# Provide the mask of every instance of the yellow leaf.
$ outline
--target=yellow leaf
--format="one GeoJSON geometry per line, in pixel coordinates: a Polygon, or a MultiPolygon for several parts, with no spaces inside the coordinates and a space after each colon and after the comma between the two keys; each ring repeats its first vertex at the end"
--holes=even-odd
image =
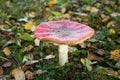
{"type": "Polygon", "coordinates": [[[107,27],[108,28],[112,26],[114,26],[113,22],[108,22],[107,27]]]}
{"type": "Polygon", "coordinates": [[[34,12],[30,12],[29,15],[29,17],[35,17],[36,13],[34,12]]]}
{"type": "Polygon", "coordinates": [[[36,23],[32,21],[29,21],[29,22],[25,24],[25,28],[26,30],[30,30],[34,27],[32,26],[36,27],[36,23]]]}
{"type": "Polygon", "coordinates": [[[87,6],[86,9],[88,11],[96,13],[99,11],[96,7],[87,6]]]}
{"type": "Polygon", "coordinates": [[[85,65],[85,59],[81,58],[80,60],[83,65],[85,65]]]}
{"type": "Polygon", "coordinates": [[[110,52],[110,59],[116,60],[120,60],[120,50],[116,49],[118,50],[114,50],[110,52]]]}
{"type": "Polygon", "coordinates": [[[9,47],[5,47],[3,50],[3,51],[7,57],[8,56],[11,54],[11,51],[9,47]]]}
{"type": "Polygon", "coordinates": [[[92,7],[91,12],[93,12],[97,13],[99,11],[96,7],[92,7]]]}
{"type": "Polygon", "coordinates": [[[16,68],[11,71],[11,75],[15,77],[15,80],[25,80],[25,75],[23,70],[19,67],[20,68],[16,68]]]}
{"type": "Polygon", "coordinates": [[[54,5],[57,4],[57,0],[51,0],[47,3],[50,5],[54,5]]]}
{"type": "Polygon", "coordinates": [[[110,29],[109,32],[111,34],[115,34],[117,32],[113,29],[110,29]]]}
{"type": "Polygon", "coordinates": [[[101,18],[103,19],[107,17],[105,14],[101,14],[101,18]]]}
{"type": "Polygon", "coordinates": [[[5,26],[0,24],[0,29],[5,28],[3,27],[5,26]]]}

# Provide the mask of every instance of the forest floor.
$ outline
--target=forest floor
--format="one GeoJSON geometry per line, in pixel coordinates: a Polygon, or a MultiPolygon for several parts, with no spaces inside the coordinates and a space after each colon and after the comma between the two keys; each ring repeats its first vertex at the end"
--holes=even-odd
{"type": "Polygon", "coordinates": [[[1,80],[57,80],[120,80],[120,1],[118,0],[49,0],[0,0],[0,76],[1,80]],[[37,26],[39,24],[42,22],[54,21],[56,20],[69,20],[74,21],[88,25],[95,30],[95,32],[94,36],[87,40],[83,43],[69,46],[69,62],[64,65],[66,66],[59,66],[58,61],[58,47],[56,44],[44,41],[40,41],[39,47],[38,44],[35,40],[36,40],[34,36],[34,30],[37,26]]]}

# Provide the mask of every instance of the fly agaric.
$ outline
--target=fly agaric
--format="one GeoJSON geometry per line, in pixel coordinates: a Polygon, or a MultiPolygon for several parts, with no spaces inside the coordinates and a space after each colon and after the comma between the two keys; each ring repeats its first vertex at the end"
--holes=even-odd
{"type": "Polygon", "coordinates": [[[39,39],[40,40],[45,40],[57,43],[59,44],[59,64],[62,66],[66,65],[64,64],[68,62],[68,45],[72,45],[81,43],[92,36],[94,34],[94,30],[88,26],[77,22],[66,20],[59,20],[61,21],[56,21],[44,22],[38,25],[38,27],[36,28],[34,33],[35,37],[39,39]]]}

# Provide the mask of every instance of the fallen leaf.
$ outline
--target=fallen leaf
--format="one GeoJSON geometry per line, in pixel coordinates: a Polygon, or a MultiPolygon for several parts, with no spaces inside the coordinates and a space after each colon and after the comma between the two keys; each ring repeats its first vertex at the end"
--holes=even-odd
{"type": "Polygon", "coordinates": [[[36,73],[34,74],[40,75],[44,73],[45,72],[47,72],[42,70],[38,70],[34,72],[36,73]]]}
{"type": "Polygon", "coordinates": [[[0,65],[0,76],[3,75],[4,71],[2,67],[0,65]]]}
{"type": "Polygon", "coordinates": [[[39,46],[40,42],[41,41],[37,38],[34,40],[35,46],[39,46]]]}
{"type": "Polygon", "coordinates": [[[34,26],[35,28],[37,26],[35,22],[31,21],[30,21],[24,25],[24,28],[27,30],[32,30],[30,29],[34,26]]]}
{"type": "Polygon", "coordinates": [[[28,17],[24,17],[26,18],[21,18],[17,20],[20,21],[21,23],[21,21],[25,22],[29,22],[28,19],[28,17]]]}
{"type": "Polygon", "coordinates": [[[90,60],[95,60],[99,61],[103,60],[103,58],[93,54],[88,52],[87,58],[90,60]]]}
{"type": "Polygon", "coordinates": [[[111,41],[113,40],[109,37],[107,37],[108,42],[109,41],[111,41]]]}
{"type": "Polygon", "coordinates": [[[0,24],[0,29],[3,29],[4,27],[5,26],[0,24]]]}
{"type": "Polygon", "coordinates": [[[83,42],[84,43],[80,43],[81,48],[86,48],[86,44],[83,42]]]}
{"type": "Polygon", "coordinates": [[[105,53],[103,49],[98,49],[97,52],[99,55],[104,55],[104,53],[105,53]]]}
{"type": "Polygon", "coordinates": [[[110,58],[108,59],[116,60],[120,60],[120,50],[116,49],[118,50],[114,50],[110,52],[110,58]]]}
{"type": "Polygon", "coordinates": [[[26,61],[25,65],[29,65],[34,64],[39,62],[39,60],[28,60],[30,61],[26,61]]]}
{"type": "Polygon", "coordinates": [[[110,14],[113,18],[114,17],[120,16],[120,13],[116,12],[114,12],[110,14]]]}
{"type": "Polygon", "coordinates": [[[97,13],[99,10],[95,7],[88,6],[87,5],[86,10],[91,12],[92,13],[97,13]]]}
{"type": "Polygon", "coordinates": [[[5,47],[3,50],[4,54],[7,56],[9,56],[11,53],[11,51],[9,47],[5,47]]]}
{"type": "Polygon", "coordinates": [[[25,75],[28,80],[33,80],[34,78],[34,76],[32,72],[31,71],[27,71],[26,70],[25,75]]]}
{"type": "Polygon", "coordinates": [[[57,0],[51,0],[47,3],[50,5],[54,5],[57,4],[57,0]]]}
{"type": "Polygon", "coordinates": [[[36,16],[36,13],[34,12],[30,12],[29,15],[29,17],[33,17],[32,18],[36,16]]]}
{"type": "Polygon", "coordinates": [[[62,13],[65,13],[66,9],[66,7],[62,7],[61,10],[62,13]]]}
{"type": "Polygon", "coordinates": [[[80,60],[83,65],[85,65],[85,59],[81,58],[80,60]]]}
{"type": "Polygon", "coordinates": [[[115,34],[117,32],[113,29],[110,29],[109,32],[111,34],[115,34]]]}
{"type": "Polygon", "coordinates": [[[12,38],[11,40],[7,41],[4,45],[4,47],[9,45],[15,42],[14,41],[12,38]]]}
{"type": "Polygon", "coordinates": [[[17,68],[16,68],[11,71],[11,75],[14,76],[15,80],[25,80],[25,75],[23,70],[19,67],[17,68]]]}
{"type": "Polygon", "coordinates": [[[48,59],[55,58],[55,56],[53,55],[48,55],[43,59],[48,59]]]}
{"type": "Polygon", "coordinates": [[[34,46],[30,45],[26,47],[25,46],[25,51],[29,52],[30,51],[34,48],[32,47],[34,46]]]}
{"type": "Polygon", "coordinates": [[[8,62],[6,62],[1,66],[4,67],[8,67],[12,66],[12,64],[9,60],[8,62]]]}
{"type": "Polygon", "coordinates": [[[107,23],[107,28],[115,26],[114,25],[112,21],[111,21],[107,23]]]}
{"type": "Polygon", "coordinates": [[[107,17],[105,14],[101,14],[101,18],[104,19],[107,17]]]}

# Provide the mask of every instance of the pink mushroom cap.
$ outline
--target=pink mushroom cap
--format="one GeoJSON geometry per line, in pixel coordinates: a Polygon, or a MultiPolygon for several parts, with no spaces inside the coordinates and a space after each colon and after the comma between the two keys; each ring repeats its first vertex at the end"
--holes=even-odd
{"type": "Polygon", "coordinates": [[[66,20],[59,20],[61,21],[56,21],[44,22],[38,25],[39,26],[35,29],[34,34],[35,37],[41,40],[46,40],[51,41],[56,43],[65,44],[77,44],[82,42],[89,38],[94,34],[94,30],[88,26],[77,22],[66,20]]]}

